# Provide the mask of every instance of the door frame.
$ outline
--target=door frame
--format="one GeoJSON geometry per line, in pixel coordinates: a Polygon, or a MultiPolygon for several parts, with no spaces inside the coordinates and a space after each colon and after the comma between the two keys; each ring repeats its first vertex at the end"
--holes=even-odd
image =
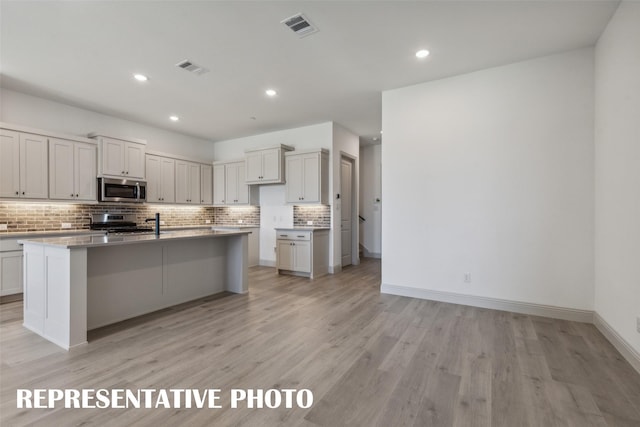
{"type": "MultiPolygon", "coordinates": [[[[358,161],[357,163],[358,157],[340,150],[340,162],[338,166],[340,171],[339,176],[340,190],[340,194],[342,194],[342,190],[341,186],[342,180],[342,173],[340,165],[342,160],[345,160],[351,163],[352,167],[351,174],[351,210],[352,214],[351,219],[351,231],[352,235],[351,242],[351,257],[352,265],[360,265],[359,250],[359,223],[358,219],[359,215],[359,192],[357,178],[359,175],[359,171],[357,167],[358,161]]],[[[342,240],[340,237],[340,259],[342,254],[342,240]]]]}

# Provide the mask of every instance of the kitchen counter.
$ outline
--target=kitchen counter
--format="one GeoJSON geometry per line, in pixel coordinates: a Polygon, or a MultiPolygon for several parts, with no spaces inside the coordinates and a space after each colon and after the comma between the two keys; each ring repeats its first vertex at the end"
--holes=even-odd
{"type": "Polygon", "coordinates": [[[65,349],[87,343],[87,331],[196,299],[222,292],[248,293],[248,242],[249,230],[214,230],[213,229],[171,230],[160,235],[146,234],[77,236],[22,239],[24,259],[24,327],[65,349]]]}
{"type": "Polygon", "coordinates": [[[288,231],[313,231],[330,230],[330,227],[310,226],[293,226],[295,227],[291,227],[285,228],[279,227],[275,228],[275,230],[288,231]]]}
{"type": "Polygon", "coordinates": [[[90,229],[75,230],[69,229],[67,230],[39,231],[8,232],[0,232],[0,240],[5,239],[35,238],[62,236],[93,235],[102,235],[106,233],[104,231],[88,230],[90,229]]]}
{"type": "Polygon", "coordinates": [[[164,231],[158,236],[152,233],[122,234],[85,235],[77,236],[55,237],[19,240],[18,243],[24,244],[29,243],[53,247],[57,247],[69,249],[74,248],[84,248],[134,244],[145,243],[158,243],[171,240],[198,239],[204,238],[223,237],[250,233],[247,231],[230,231],[208,229],[195,229],[164,231]]]}

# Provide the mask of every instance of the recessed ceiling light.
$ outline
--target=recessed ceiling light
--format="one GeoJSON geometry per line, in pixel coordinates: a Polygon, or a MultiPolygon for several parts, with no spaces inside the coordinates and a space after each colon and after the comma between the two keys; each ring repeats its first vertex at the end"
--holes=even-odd
{"type": "Polygon", "coordinates": [[[142,82],[144,82],[148,80],[148,77],[142,74],[134,74],[134,78],[139,81],[142,82]]]}
{"type": "Polygon", "coordinates": [[[416,57],[420,59],[426,58],[429,54],[430,52],[427,50],[420,50],[415,53],[416,57]]]}
{"type": "Polygon", "coordinates": [[[270,97],[273,97],[277,95],[277,92],[275,90],[271,89],[267,89],[265,92],[266,95],[270,97]]]}
{"type": "Polygon", "coordinates": [[[170,120],[174,122],[175,122],[179,121],[179,117],[174,115],[173,115],[169,117],[170,120]]]}

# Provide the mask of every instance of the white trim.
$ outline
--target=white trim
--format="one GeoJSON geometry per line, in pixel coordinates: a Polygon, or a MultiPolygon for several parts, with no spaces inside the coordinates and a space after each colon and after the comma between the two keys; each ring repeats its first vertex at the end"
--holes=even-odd
{"type": "Polygon", "coordinates": [[[93,145],[97,145],[97,141],[83,136],[75,135],[68,134],[59,132],[33,128],[27,126],[7,123],[5,122],[0,122],[0,128],[15,131],[26,133],[35,134],[47,137],[51,137],[61,139],[87,143],[93,145]]]}
{"type": "Polygon", "coordinates": [[[593,323],[594,312],[590,310],[584,310],[546,305],[479,296],[461,294],[450,292],[439,291],[387,284],[382,284],[381,289],[381,293],[390,294],[451,303],[519,313],[587,323],[593,323]]]}
{"type": "Polygon", "coordinates": [[[207,160],[197,159],[192,157],[182,156],[159,151],[151,150],[146,150],[146,155],[150,155],[167,158],[177,160],[189,161],[190,162],[212,166],[214,162],[207,160]]]}
{"type": "Polygon", "coordinates": [[[329,266],[329,274],[337,274],[341,272],[342,270],[342,266],[341,264],[337,264],[339,265],[329,266]]]}
{"type": "Polygon", "coordinates": [[[381,253],[379,252],[372,252],[367,249],[364,245],[362,245],[363,253],[363,257],[381,259],[381,253]]]}
{"type": "Polygon", "coordinates": [[[274,267],[276,266],[276,261],[272,260],[260,259],[259,261],[259,265],[261,266],[274,267]]]}
{"type": "Polygon", "coordinates": [[[595,311],[593,323],[596,327],[605,337],[622,355],[639,374],[640,372],[640,353],[633,348],[622,336],[596,312],[595,311]]]}

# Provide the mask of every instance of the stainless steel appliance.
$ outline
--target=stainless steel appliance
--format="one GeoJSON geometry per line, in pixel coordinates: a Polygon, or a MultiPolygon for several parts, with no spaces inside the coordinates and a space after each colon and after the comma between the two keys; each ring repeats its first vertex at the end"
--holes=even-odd
{"type": "Polygon", "coordinates": [[[98,200],[102,202],[128,202],[141,203],[146,201],[146,182],[141,180],[120,179],[108,178],[98,178],[98,200]]]}
{"type": "Polygon", "coordinates": [[[136,216],[133,214],[109,213],[97,214],[92,215],[90,229],[95,230],[106,231],[110,234],[148,233],[153,233],[154,229],[147,227],[138,227],[136,221],[136,216]]]}

